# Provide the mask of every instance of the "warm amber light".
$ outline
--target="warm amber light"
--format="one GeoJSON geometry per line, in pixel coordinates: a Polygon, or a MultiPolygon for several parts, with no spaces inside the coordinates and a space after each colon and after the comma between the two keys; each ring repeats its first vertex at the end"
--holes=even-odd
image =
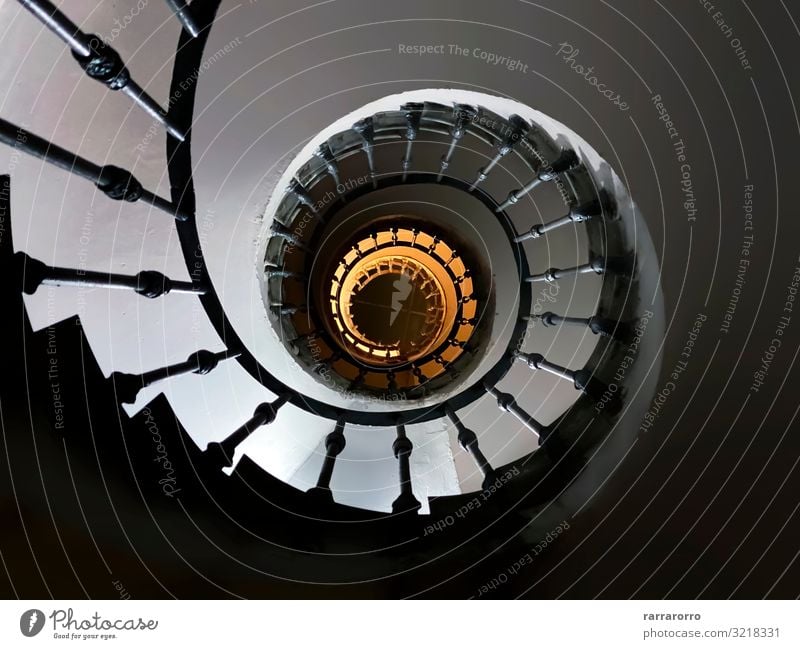
{"type": "Polygon", "coordinates": [[[472,296],[472,282],[462,261],[453,249],[439,239],[424,232],[398,228],[378,232],[362,239],[345,254],[335,270],[330,285],[330,317],[341,342],[351,355],[370,365],[388,367],[411,363],[442,349],[426,376],[433,376],[439,373],[462,352],[459,342],[466,342],[475,326],[463,323],[464,318],[473,318],[477,308],[474,300],[463,300],[463,296],[472,296]],[[456,321],[460,308],[461,312],[458,328],[456,321]]]}

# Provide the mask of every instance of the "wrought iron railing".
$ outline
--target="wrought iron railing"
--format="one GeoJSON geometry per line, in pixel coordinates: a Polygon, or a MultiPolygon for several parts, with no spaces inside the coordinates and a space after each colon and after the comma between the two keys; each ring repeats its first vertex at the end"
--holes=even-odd
{"type": "MultiPolygon", "coordinates": [[[[537,124],[515,115],[505,119],[477,105],[412,103],[387,112],[365,117],[318,146],[313,157],[291,182],[273,221],[264,272],[272,283],[306,282],[306,273],[284,265],[288,248],[314,255],[317,229],[335,221],[340,206],[383,187],[443,184],[474,196],[496,215],[513,250],[519,281],[515,329],[503,357],[470,386],[437,403],[387,412],[340,407],[305,396],[276,378],[242,343],[230,323],[206,267],[195,221],[189,143],[194,85],[166,112],[132,80],[118,54],[96,36],[85,34],[48,0],[19,1],[66,44],[87,74],[113,90],[121,90],[163,125],[169,137],[170,167],[175,203],[145,190],[130,172],[113,166],[99,166],[0,118],[0,141],[90,181],[113,200],[145,201],[174,217],[192,281],[174,281],[157,272],[144,270],[132,276],[49,266],[20,252],[16,258],[27,294],[39,286],[79,284],[131,290],[150,299],[172,292],[195,293],[228,349],[215,352],[200,350],[182,363],[134,375],[113,373],[121,401],[132,402],[141,388],[186,372],[205,374],[227,359],[235,360],[277,397],[257,407],[252,417],[223,439],[209,444],[205,452],[210,463],[220,468],[231,465],[238,446],[257,430],[273,423],[287,404],[331,420],[335,427],[325,440],[326,453],[312,494],[331,500],[330,486],[337,456],[344,450],[347,424],[394,426],[397,434],[392,449],[399,466],[399,495],[393,505],[394,512],[417,511],[421,506],[413,493],[409,460],[414,448],[406,433],[405,425],[447,417],[458,430],[458,443],[471,457],[487,485],[494,481],[495,471],[479,447],[479,435],[463,424],[457,412],[487,394],[545,444],[558,429],[541,423],[519,405],[515,397],[497,386],[516,360],[567,380],[590,399],[600,399],[608,388],[594,376],[597,366],[570,370],[520,348],[526,329],[534,319],[545,326],[580,325],[614,343],[624,341],[630,324],[597,314],[587,318],[532,312],[531,284],[585,274],[634,276],[633,260],[605,255],[599,229],[590,234],[594,248],[585,264],[531,275],[523,243],[549,235],[554,229],[602,222],[605,235],[614,236],[611,224],[619,216],[612,196],[589,181],[591,173],[573,150],[556,142],[537,124]],[[567,214],[517,233],[506,211],[542,184],[557,182],[569,202],[567,214]],[[484,189],[485,181],[507,155],[519,156],[530,171],[532,179],[498,200],[484,189]],[[488,162],[467,179],[448,174],[467,137],[471,147],[492,147],[488,162]],[[361,151],[365,169],[370,182],[350,190],[342,189],[340,160],[361,151]],[[442,153],[438,170],[415,169],[415,143],[441,143],[442,153]],[[333,180],[341,201],[325,210],[317,209],[313,191],[325,176],[333,180]],[[386,143],[400,143],[404,151],[395,169],[379,170],[374,149],[386,143]],[[298,235],[292,226],[304,209],[313,215],[315,225],[298,235]]],[[[179,59],[200,53],[215,13],[211,7],[195,14],[184,1],[168,0],[185,29],[181,42],[193,40],[193,48],[179,48],[179,59]]],[[[314,305],[285,303],[278,298],[269,307],[292,330],[292,317],[300,312],[313,316],[314,305]]],[[[300,345],[323,330],[297,332],[291,344],[300,345]]],[[[357,387],[365,381],[366,370],[357,367],[350,386],[357,387]]],[[[469,346],[469,342],[450,335],[447,345],[469,346]]],[[[421,384],[427,381],[420,364],[413,369],[421,384]]],[[[341,359],[334,353],[320,362],[331,364],[341,359]]]]}

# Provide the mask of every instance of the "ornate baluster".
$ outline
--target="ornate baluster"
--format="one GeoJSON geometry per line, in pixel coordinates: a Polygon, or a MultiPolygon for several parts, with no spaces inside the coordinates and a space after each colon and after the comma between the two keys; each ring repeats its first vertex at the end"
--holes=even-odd
{"type": "Polygon", "coordinates": [[[405,112],[405,116],[407,123],[406,136],[407,142],[405,155],[401,162],[401,167],[403,171],[402,179],[405,183],[408,171],[412,163],[412,150],[413,142],[417,137],[424,108],[424,104],[415,102],[411,102],[401,107],[405,112]]]}
{"type": "Polygon", "coordinates": [[[362,149],[367,157],[370,175],[372,182],[373,189],[377,188],[377,178],[374,161],[374,126],[372,117],[367,117],[354,124],[353,129],[356,133],[360,135],[363,141],[362,149]]]}
{"type": "Polygon", "coordinates": [[[456,104],[454,107],[454,117],[455,121],[451,130],[451,141],[448,150],[441,160],[440,167],[436,180],[440,182],[443,175],[451,163],[452,157],[459,142],[466,133],[466,124],[474,120],[477,116],[477,110],[470,106],[462,104],[456,104]]]}
{"type": "Polygon", "coordinates": [[[339,170],[337,162],[329,146],[328,142],[323,142],[316,150],[315,155],[323,161],[327,172],[331,177],[335,184],[337,193],[339,193],[343,201],[344,200],[345,188],[340,182],[339,170]]]}
{"type": "Polygon", "coordinates": [[[397,435],[392,448],[395,456],[398,460],[399,464],[399,473],[401,493],[392,505],[392,511],[396,514],[410,511],[415,512],[419,510],[421,506],[420,502],[413,496],[410,469],[410,456],[414,446],[406,434],[404,425],[397,425],[397,435]]]}
{"type": "Polygon", "coordinates": [[[328,501],[333,501],[332,493],[330,489],[330,484],[337,456],[342,452],[346,445],[345,435],[343,434],[345,423],[344,419],[340,418],[336,423],[334,430],[326,436],[325,441],[326,454],[323,460],[316,486],[307,492],[312,495],[328,501]]]}
{"type": "Polygon", "coordinates": [[[319,336],[319,331],[315,329],[305,333],[299,335],[290,341],[290,344],[294,346],[304,345],[312,341],[319,336]]]}
{"type": "Polygon", "coordinates": [[[398,392],[398,386],[396,380],[396,374],[393,370],[389,370],[386,375],[388,388],[389,392],[393,394],[398,392]]]}
{"type": "Polygon", "coordinates": [[[355,390],[363,384],[366,378],[367,370],[363,368],[359,368],[357,377],[351,381],[348,387],[348,390],[351,391],[355,390]]]}
{"type": "Polygon", "coordinates": [[[70,47],[74,56],[88,77],[101,82],[112,91],[121,90],[150,115],[165,127],[170,134],[183,142],[185,135],[169,120],[165,111],[131,78],[128,70],[117,52],[107,44],[98,36],[84,33],[52,3],[48,0],[19,0],[19,2],[56,35],[70,47]]]}
{"type": "Polygon", "coordinates": [[[513,415],[525,426],[538,436],[541,445],[548,433],[548,429],[536,420],[517,404],[515,398],[510,394],[499,391],[496,387],[485,384],[484,387],[488,393],[494,396],[500,409],[513,415]]]}
{"type": "Polygon", "coordinates": [[[315,364],[312,371],[318,374],[323,374],[329,370],[333,364],[342,358],[342,354],[339,350],[331,352],[331,355],[315,364]]]}
{"type": "Polygon", "coordinates": [[[20,0],[20,3],[49,29],[73,50],[85,55],[89,53],[88,38],[81,30],[50,2],[41,2],[30,0],[20,0]]]}
{"type": "Polygon", "coordinates": [[[505,126],[504,135],[495,155],[489,163],[484,168],[480,169],[477,177],[468,190],[473,191],[476,187],[486,179],[491,171],[500,161],[500,160],[511,152],[518,141],[523,138],[529,127],[528,122],[517,115],[511,115],[508,120],[510,125],[505,126]]]}
{"type": "Polygon", "coordinates": [[[546,371],[558,377],[572,382],[575,388],[586,394],[594,400],[599,400],[608,392],[608,386],[595,378],[592,371],[586,369],[572,370],[548,361],[540,354],[534,353],[524,353],[517,351],[515,355],[517,359],[526,363],[530,369],[546,371]]]}
{"type": "MultiPolygon", "coordinates": [[[[529,239],[538,238],[550,231],[562,226],[572,223],[578,223],[583,222],[591,218],[600,216],[604,214],[608,214],[609,204],[607,199],[599,198],[570,208],[569,212],[563,216],[547,223],[534,225],[529,231],[519,235],[514,238],[514,242],[521,242],[529,239]]],[[[601,190],[603,194],[607,196],[604,190],[601,190]]]]}
{"type": "Polygon", "coordinates": [[[324,224],[325,220],[323,216],[319,211],[313,199],[302,184],[296,179],[292,179],[286,190],[286,193],[294,195],[298,203],[307,207],[314,217],[324,224]]]}
{"type": "Polygon", "coordinates": [[[166,0],[167,3],[173,11],[187,33],[194,38],[199,34],[199,29],[192,15],[190,8],[185,0],[166,0]]]}
{"type": "Polygon", "coordinates": [[[524,319],[539,319],[545,327],[562,325],[585,326],[594,334],[617,339],[625,339],[629,332],[629,324],[605,318],[598,315],[592,316],[588,318],[570,317],[558,315],[552,312],[546,312],[539,314],[532,314],[524,319]]]}
{"type": "Polygon", "coordinates": [[[220,468],[232,466],[236,448],[243,442],[257,429],[274,421],[281,406],[288,402],[288,396],[282,395],[270,403],[262,403],[256,408],[252,417],[221,442],[211,442],[206,446],[205,455],[213,466],[220,468]]]}
{"type": "Polygon", "coordinates": [[[417,379],[419,385],[424,385],[428,381],[428,377],[423,373],[421,367],[412,365],[411,369],[412,373],[417,379]]]}
{"type": "Polygon", "coordinates": [[[565,269],[552,268],[540,274],[529,275],[524,280],[531,283],[544,281],[551,283],[555,281],[572,275],[589,273],[602,274],[605,272],[605,264],[603,260],[598,258],[586,264],[565,269]]]}
{"type": "Polygon", "coordinates": [[[287,279],[296,279],[302,281],[306,279],[305,274],[292,271],[286,270],[273,264],[267,263],[264,268],[265,272],[270,279],[274,278],[287,279]]]}
{"type": "Polygon", "coordinates": [[[168,213],[181,222],[187,220],[190,215],[178,211],[177,207],[170,202],[144,189],[136,178],[128,171],[111,165],[99,166],[5,120],[0,119],[0,141],[9,146],[19,149],[44,161],[92,182],[111,199],[132,202],[141,200],[168,213]]]}
{"type": "Polygon", "coordinates": [[[23,253],[19,252],[14,255],[18,275],[23,277],[23,291],[27,294],[33,294],[40,285],[97,287],[115,289],[128,289],[148,298],[155,298],[170,292],[203,294],[207,291],[202,285],[188,281],[173,281],[157,271],[142,271],[135,275],[126,275],[50,266],[23,253]]]}
{"type": "Polygon", "coordinates": [[[269,306],[276,314],[282,317],[287,316],[294,315],[298,313],[307,311],[307,305],[297,305],[277,303],[273,303],[269,306]]]}
{"type": "Polygon", "coordinates": [[[216,368],[220,361],[238,357],[241,352],[233,352],[226,350],[214,353],[207,350],[199,350],[194,353],[184,362],[148,371],[139,375],[130,374],[119,372],[113,372],[110,377],[121,402],[126,403],[134,403],[138,392],[142,389],[162,380],[188,373],[194,373],[200,375],[204,375],[216,368]]]}
{"type": "Polygon", "coordinates": [[[560,174],[570,170],[580,163],[575,152],[570,149],[562,150],[558,158],[550,164],[544,164],[537,175],[528,183],[522,187],[511,192],[507,198],[496,210],[498,213],[509,206],[517,203],[520,199],[542,183],[552,181],[560,174]]]}
{"type": "Polygon", "coordinates": [[[277,221],[273,221],[270,229],[273,235],[283,239],[292,246],[295,246],[306,252],[310,252],[310,250],[301,239],[289,230],[288,228],[277,221]]]}
{"type": "Polygon", "coordinates": [[[496,479],[496,475],[491,465],[480,449],[476,433],[465,426],[452,408],[447,403],[444,410],[448,416],[456,427],[458,432],[457,439],[459,444],[464,451],[468,452],[477,466],[483,476],[482,488],[487,489],[496,479]]]}

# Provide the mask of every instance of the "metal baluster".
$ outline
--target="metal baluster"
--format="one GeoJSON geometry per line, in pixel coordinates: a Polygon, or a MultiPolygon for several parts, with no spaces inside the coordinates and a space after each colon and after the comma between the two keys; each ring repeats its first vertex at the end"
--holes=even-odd
{"type": "Polygon", "coordinates": [[[414,446],[406,434],[404,425],[396,425],[397,435],[392,447],[395,456],[398,460],[399,464],[400,494],[395,500],[392,505],[392,510],[395,514],[407,512],[411,511],[415,512],[419,510],[421,506],[420,502],[413,495],[410,470],[410,456],[414,446]]]}
{"type": "Polygon", "coordinates": [[[530,369],[546,371],[558,377],[572,382],[575,388],[586,394],[594,400],[599,400],[608,390],[608,386],[595,378],[592,371],[586,369],[572,370],[546,360],[541,354],[533,353],[524,353],[517,351],[515,355],[517,359],[526,363],[530,369]]]}
{"type": "Polygon", "coordinates": [[[541,321],[544,326],[556,326],[561,325],[586,326],[593,334],[608,337],[620,339],[624,339],[627,335],[629,331],[629,324],[601,317],[597,315],[587,318],[571,317],[558,315],[552,312],[545,312],[540,314],[532,314],[524,319],[537,319],[541,321]]]}
{"type": "Polygon", "coordinates": [[[115,289],[128,289],[148,298],[155,298],[170,292],[204,294],[207,289],[196,282],[171,280],[158,271],[142,271],[135,275],[128,275],[50,266],[23,253],[15,253],[15,261],[19,275],[23,278],[23,291],[27,294],[33,294],[40,285],[97,287],[115,289]]]}
{"type": "Polygon", "coordinates": [[[323,460],[316,486],[307,492],[312,495],[328,501],[333,501],[332,493],[330,488],[330,484],[337,456],[342,452],[346,445],[345,437],[343,433],[345,424],[344,418],[340,418],[336,423],[334,430],[326,436],[325,441],[326,454],[323,460]]]}
{"type": "Polygon", "coordinates": [[[322,374],[331,368],[332,365],[342,358],[342,353],[338,350],[332,352],[330,356],[316,363],[312,371],[318,374],[322,374]]]}
{"type": "Polygon", "coordinates": [[[199,29],[196,22],[193,17],[190,8],[185,0],[166,0],[167,3],[173,11],[186,32],[193,37],[197,37],[199,33],[199,29]]]}
{"type": "Polygon", "coordinates": [[[41,2],[30,0],[20,0],[21,4],[28,10],[49,29],[73,50],[87,56],[90,52],[88,44],[88,36],[84,33],[50,2],[41,2]]]}
{"type": "Polygon", "coordinates": [[[148,371],[138,375],[119,372],[113,372],[110,377],[114,385],[117,394],[123,403],[134,403],[138,392],[142,389],[162,380],[188,373],[194,373],[200,375],[204,375],[216,368],[220,361],[238,357],[241,352],[233,352],[226,350],[214,353],[207,350],[199,350],[190,356],[186,361],[168,366],[148,371]]]}
{"type": "Polygon", "coordinates": [[[133,202],[141,200],[168,213],[181,222],[187,220],[189,215],[179,211],[176,205],[142,188],[141,183],[129,172],[113,165],[99,166],[5,120],[0,119],[0,142],[12,147],[17,148],[46,162],[92,182],[107,196],[112,199],[133,202]]]}
{"type": "Polygon", "coordinates": [[[267,263],[264,268],[265,272],[269,278],[292,279],[296,279],[302,281],[306,279],[306,275],[298,272],[286,270],[285,269],[272,264],[267,263]]]}
{"type": "Polygon", "coordinates": [[[476,433],[465,426],[452,408],[446,403],[445,408],[446,413],[458,430],[457,440],[462,449],[469,453],[475,463],[483,476],[482,487],[485,490],[496,481],[496,475],[491,465],[480,449],[478,439],[476,433]]]}
{"type": "Polygon", "coordinates": [[[311,331],[301,334],[296,337],[290,341],[290,345],[296,346],[303,345],[307,344],[315,339],[319,336],[319,330],[311,330],[311,331]]]}
{"type": "Polygon", "coordinates": [[[306,252],[310,252],[310,249],[304,244],[302,240],[288,229],[288,228],[277,221],[273,221],[270,229],[273,235],[281,238],[288,242],[291,246],[295,246],[306,252]]]}
{"type": "Polygon", "coordinates": [[[296,305],[277,303],[273,303],[269,306],[278,316],[288,316],[307,311],[307,305],[296,305]]]}
{"type": "Polygon", "coordinates": [[[496,387],[484,383],[484,387],[488,393],[494,396],[500,409],[513,415],[539,438],[540,444],[543,442],[548,432],[547,428],[536,420],[517,404],[515,398],[511,394],[499,391],[496,387]]]}
{"type": "Polygon", "coordinates": [[[572,275],[593,273],[598,274],[603,274],[605,270],[605,262],[601,259],[595,259],[588,263],[579,266],[563,269],[552,268],[540,274],[529,275],[524,280],[531,283],[544,281],[550,283],[555,281],[572,275]]]}
{"type": "Polygon", "coordinates": [[[299,204],[303,205],[308,208],[314,217],[318,219],[321,223],[325,223],[324,217],[320,214],[315,202],[303,185],[296,179],[292,179],[287,188],[286,193],[294,195],[299,204]]]}
{"type": "Polygon", "coordinates": [[[441,160],[440,167],[436,180],[440,182],[444,172],[448,169],[457,146],[466,133],[466,124],[472,121],[476,118],[478,113],[476,109],[470,106],[462,104],[456,104],[454,107],[454,115],[455,121],[451,130],[451,141],[448,150],[441,160]]]}
{"type": "Polygon", "coordinates": [[[257,429],[272,422],[276,419],[278,411],[288,400],[288,395],[282,395],[270,403],[262,403],[256,408],[252,417],[221,442],[211,442],[206,446],[205,455],[215,468],[231,467],[237,447],[243,442],[257,429]]]}
{"type": "Polygon", "coordinates": [[[522,187],[511,192],[505,201],[495,209],[498,212],[502,211],[511,205],[515,204],[524,196],[530,192],[543,182],[548,182],[553,180],[560,174],[570,170],[579,164],[578,157],[572,149],[567,149],[562,151],[558,158],[550,164],[544,164],[538,174],[528,183],[522,187]]]}
{"type": "Polygon", "coordinates": [[[510,153],[515,145],[523,138],[530,126],[528,122],[517,115],[511,115],[508,119],[509,124],[504,127],[504,135],[495,155],[486,166],[480,169],[476,179],[469,188],[469,191],[473,191],[477,186],[485,180],[493,169],[500,161],[504,157],[510,153]]]}
{"type": "Polygon", "coordinates": [[[341,184],[338,166],[337,162],[329,146],[328,142],[323,142],[316,150],[315,155],[323,161],[327,172],[331,177],[335,184],[337,192],[344,202],[346,190],[345,187],[341,184]]]}
{"type": "Polygon", "coordinates": [[[89,77],[101,82],[111,90],[121,90],[150,115],[164,126],[171,135],[182,141],[186,135],[170,121],[166,113],[130,76],[129,72],[118,53],[98,36],[84,33],[49,0],[17,0],[56,35],[69,46],[75,58],[89,77]]]}
{"type": "Polygon", "coordinates": [[[360,387],[364,382],[366,378],[367,372],[365,368],[359,368],[357,376],[349,383],[348,387],[348,391],[352,392],[360,387]]]}
{"type": "Polygon", "coordinates": [[[424,104],[415,102],[411,102],[401,107],[405,112],[405,116],[407,123],[406,136],[407,142],[405,155],[401,162],[403,172],[401,181],[405,182],[407,178],[407,174],[412,164],[412,147],[414,141],[417,137],[424,108],[424,104]]]}
{"type": "Polygon", "coordinates": [[[551,231],[559,227],[569,224],[579,223],[608,213],[608,202],[602,199],[595,199],[582,204],[571,207],[567,214],[559,218],[547,223],[534,225],[528,232],[518,235],[514,239],[515,242],[521,242],[530,239],[538,238],[551,231]]]}
{"type": "Polygon", "coordinates": [[[353,125],[353,130],[360,135],[363,141],[362,149],[367,157],[370,175],[372,182],[373,189],[377,188],[377,178],[374,161],[374,126],[372,117],[367,117],[353,125]]]}

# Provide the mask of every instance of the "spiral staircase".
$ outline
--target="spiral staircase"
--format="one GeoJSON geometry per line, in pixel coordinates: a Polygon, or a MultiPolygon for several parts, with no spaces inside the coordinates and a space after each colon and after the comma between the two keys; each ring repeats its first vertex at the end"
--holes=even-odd
{"type": "MultiPolygon", "coordinates": [[[[167,102],[151,98],[107,39],[84,32],[68,9],[43,0],[24,0],[19,22],[37,20],[52,32],[40,37],[71,52],[76,70],[97,82],[86,92],[114,92],[158,127],[131,135],[118,155],[95,160],[69,149],[70,140],[89,149],[106,121],[99,103],[88,140],[39,132],[0,118],[0,140],[26,157],[24,173],[71,175],[59,212],[72,211],[71,244],[36,245],[48,196],[16,199],[17,173],[2,178],[4,297],[12,315],[4,323],[6,339],[21,341],[10,359],[25,367],[27,399],[45,412],[53,441],[65,440],[64,480],[86,495],[83,507],[101,517],[108,507],[133,539],[146,528],[172,545],[203,547],[185,563],[204,566],[205,553],[223,556],[236,566],[213,580],[214,592],[234,595],[233,579],[244,580],[246,594],[260,594],[258,578],[276,577],[290,595],[304,583],[343,584],[361,594],[384,575],[393,574],[405,594],[405,574],[423,565],[444,582],[453,571],[433,559],[450,555],[469,565],[510,537],[523,544],[570,517],[603,484],[600,476],[624,454],[654,389],[647,370],[659,364],[659,349],[642,341],[642,327],[657,331],[662,311],[656,259],[646,226],[619,178],[597,152],[567,127],[523,104],[487,93],[440,87],[419,88],[373,99],[298,137],[264,169],[254,169],[247,155],[262,135],[238,133],[239,151],[203,123],[214,101],[196,101],[229,37],[224,34],[225,3],[170,3],[181,23],[167,102]],[[120,268],[114,249],[98,252],[94,233],[100,227],[117,227],[124,260],[138,257],[140,266],[120,268]],[[153,151],[159,139],[166,141],[166,167],[159,176],[153,151]],[[221,166],[229,169],[226,180],[211,185],[221,166]]],[[[163,590],[186,595],[180,584],[163,590]]]]}

